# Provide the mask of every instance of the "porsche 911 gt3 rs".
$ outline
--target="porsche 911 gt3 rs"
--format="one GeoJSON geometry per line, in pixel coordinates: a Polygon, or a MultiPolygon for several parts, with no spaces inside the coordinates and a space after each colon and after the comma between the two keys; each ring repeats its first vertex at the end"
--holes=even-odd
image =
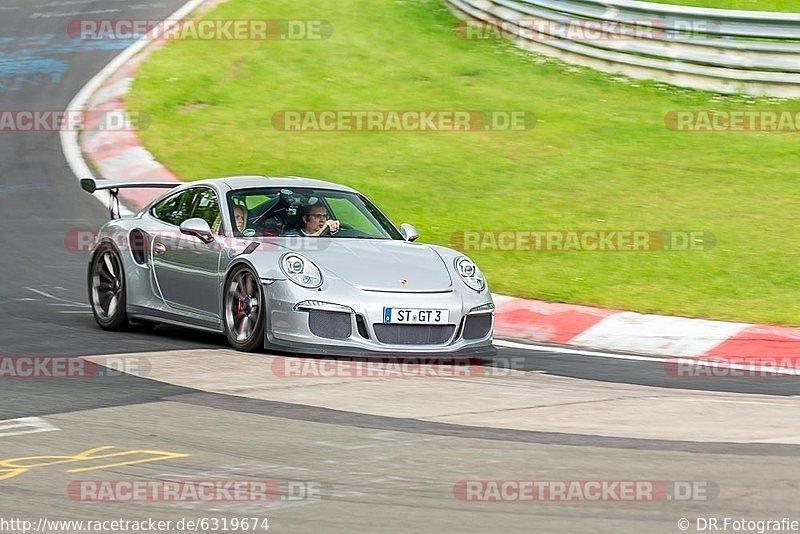
{"type": "Polygon", "coordinates": [[[483,356],[493,354],[492,339],[494,304],[481,270],[465,255],[444,247],[417,243],[418,232],[408,223],[397,228],[367,198],[351,188],[318,180],[300,178],[230,177],[187,183],[125,183],[88,179],[80,181],[87,192],[107,190],[115,197],[122,188],[159,187],[170,189],[134,216],[120,217],[112,211],[112,219],[101,228],[91,252],[88,273],[89,298],[96,322],[105,330],[123,329],[131,322],[146,324],[164,323],[223,333],[234,348],[248,352],[263,348],[318,355],[452,355],[483,356]],[[313,218],[323,223],[309,227],[313,218]]]}

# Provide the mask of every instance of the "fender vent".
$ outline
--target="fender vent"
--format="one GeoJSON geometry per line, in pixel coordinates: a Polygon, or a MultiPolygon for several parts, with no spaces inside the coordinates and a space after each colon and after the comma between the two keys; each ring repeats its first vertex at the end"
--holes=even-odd
{"type": "Polygon", "coordinates": [[[139,229],[133,229],[129,235],[129,244],[132,255],[135,262],[140,265],[146,265],[150,243],[148,235],[143,231],[139,229]]]}

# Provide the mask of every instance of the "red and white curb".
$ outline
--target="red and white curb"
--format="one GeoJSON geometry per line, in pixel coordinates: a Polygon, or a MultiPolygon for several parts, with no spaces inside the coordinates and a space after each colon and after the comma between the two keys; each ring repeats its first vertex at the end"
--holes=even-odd
{"type": "MultiPolygon", "coordinates": [[[[82,152],[96,168],[101,176],[129,182],[180,182],[179,178],[163,166],[143,147],[135,130],[108,131],[87,128],[80,138],[80,147],[82,152]]],[[[132,85],[134,76],[141,62],[147,57],[147,53],[141,53],[125,64],[104,82],[99,91],[90,97],[86,108],[98,112],[118,112],[126,110],[124,99],[132,85]]],[[[164,190],[152,189],[122,189],[119,195],[130,208],[137,211],[162,194],[164,190]]]]}
{"type": "MultiPolygon", "coordinates": [[[[75,96],[67,107],[67,111],[84,111],[97,108],[118,109],[124,108],[124,96],[129,90],[135,69],[145,56],[133,59],[152,43],[148,36],[144,36],[118,55],[88,82],[75,96]]],[[[135,168],[152,170],[156,168],[163,168],[142,146],[134,132],[116,132],[113,138],[104,136],[92,138],[92,130],[87,130],[84,134],[84,147],[87,151],[86,157],[98,166],[99,174],[103,177],[119,180],[131,179],[131,175],[138,176],[148,171],[130,172],[124,162],[128,161],[135,168]],[[116,155],[114,160],[100,165],[96,162],[116,155]],[[127,157],[123,157],[123,151],[134,149],[138,155],[134,160],[134,151],[128,152],[127,157]],[[98,150],[98,146],[106,148],[102,151],[98,150]]],[[[62,150],[70,168],[77,179],[95,177],[83,153],[78,130],[61,130],[62,150]]],[[[208,0],[190,0],[166,19],[165,29],[172,27],[208,0]]],[[[126,190],[121,198],[133,206],[141,205],[146,196],[130,196],[126,190]]],[[[108,208],[109,198],[105,192],[98,192],[93,195],[108,208]]],[[[133,212],[121,205],[121,214],[129,214],[133,212]]],[[[162,179],[168,179],[164,173],[162,179]]]]}
{"type": "MultiPolygon", "coordinates": [[[[495,333],[497,338],[509,338],[523,341],[570,345],[604,351],[690,358],[724,358],[740,360],[787,359],[800,359],[800,328],[768,326],[644,314],[515,298],[494,295],[497,306],[495,333]]],[[[94,176],[86,159],[92,163],[101,177],[122,181],[180,181],[177,177],[157,161],[142,145],[135,131],[99,131],[87,129],[80,138],[75,131],[62,131],[62,147],[73,173],[79,178],[94,176]]],[[[120,54],[84,87],[68,106],[68,110],[120,111],[125,109],[124,99],[130,88],[136,71],[146,54],[141,53],[150,43],[146,36],[120,54]]],[[[128,206],[136,210],[146,205],[161,192],[151,190],[123,190],[120,195],[128,206]]],[[[169,17],[171,24],[186,17],[207,0],[192,0],[169,17]]],[[[98,199],[108,206],[108,196],[103,193],[95,193],[98,199]]]]}
{"type": "Polygon", "coordinates": [[[714,358],[735,361],[800,360],[800,328],[758,325],[636,313],[573,305],[551,303],[495,295],[496,313],[495,333],[496,337],[548,343],[571,345],[605,351],[706,359],[714,358]]]}

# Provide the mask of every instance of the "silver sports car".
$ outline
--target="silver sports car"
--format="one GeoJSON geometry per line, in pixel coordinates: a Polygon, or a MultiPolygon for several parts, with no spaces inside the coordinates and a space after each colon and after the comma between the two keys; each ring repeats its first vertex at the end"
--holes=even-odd
{"type": "Polygon", "coordinates": [[[112,194],[111,220],[100,229],[91,253],[88,274],[89,297],[96,321],[105,330],[123,329],[131,322],[145,324],[164,323],[223,333],[235,349],[249,351],[264,348],[309,354],[355,356],[411,355],[484,356],[493,354],[492,339],[494,304],[481,270],[467,257],[449,248],[416,243],[417,231],[406,223],[398,229],[367,198],[351,188],[323,181],[300,178],[231,177],[187,183],[123,183],[89,179],[80,181],[85,191],[107,190],[112,194]],[[134,216],[119,217],[117,197],[120,188],[158,187],[171,189],[134,216]]]}

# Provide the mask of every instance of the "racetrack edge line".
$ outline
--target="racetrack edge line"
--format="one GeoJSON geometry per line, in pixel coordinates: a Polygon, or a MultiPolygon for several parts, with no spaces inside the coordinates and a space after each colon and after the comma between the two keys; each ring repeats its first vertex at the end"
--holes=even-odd
{"type": "MultiPolygon", "coordinates": [[[[151,42],[149,35],[145,35],[115,57],[81,88],[66,107],[66,111],[83,112],[90,97],[99,89],[101,85],[126,63],[147,46],[151,42]]],[[[79,142],[79,131],[61,129],[60,135],[62,151],[73,174],[79,180],[83,178],[96,177],[84,158],[79,142]]],[[[168,17],[165,29],[171,27],[191,13],[208,0],[190,0],[168,17]]],[[[96,192],[92,195],[108,209],[111,200],[102,193],[96,192]]],[[[127,207],[120,205],[120,214],[128,215],[132,213],[127,207]]]]}

